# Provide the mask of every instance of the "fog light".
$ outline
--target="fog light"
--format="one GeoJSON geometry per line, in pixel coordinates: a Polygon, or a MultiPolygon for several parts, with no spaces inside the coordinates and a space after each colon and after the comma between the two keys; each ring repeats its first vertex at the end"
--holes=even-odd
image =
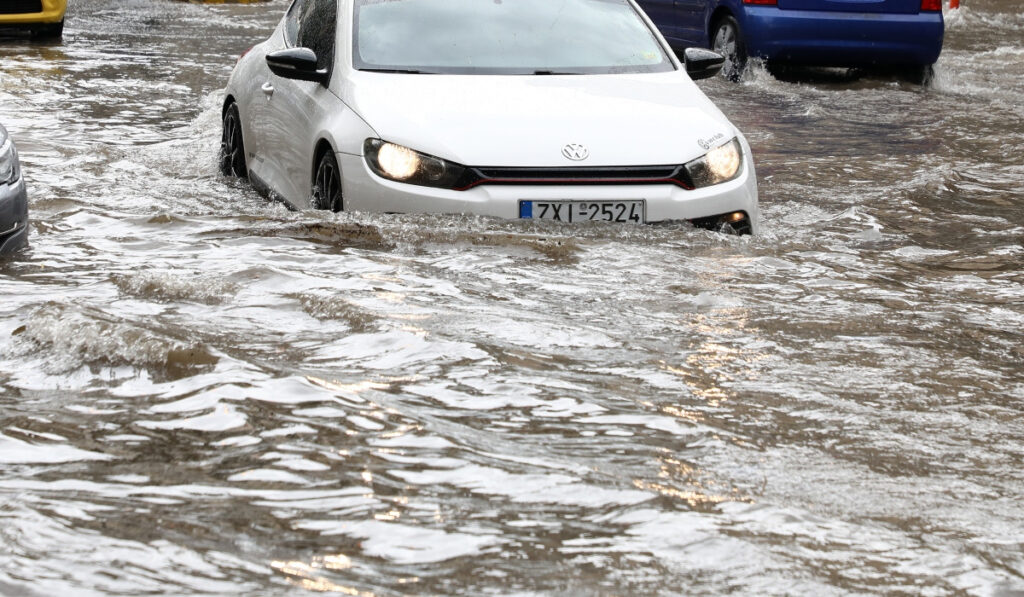
{"type": "Polygon", "coordinates": [[[695,219],[690,221],[694,226],[708,230],[729,234],[748,235],[752,234],[752,223],[747,213],[742,211],[728,213],[721,215],[695,219]]]}
{"type": "Polygon", "coordinates": [[[751,234],[752,230],[751,223],[746,213],[741,211],[737,211],[722,216],[718,219],[717,228],[720,232],[737,234],[742,235],[751,234]]]}

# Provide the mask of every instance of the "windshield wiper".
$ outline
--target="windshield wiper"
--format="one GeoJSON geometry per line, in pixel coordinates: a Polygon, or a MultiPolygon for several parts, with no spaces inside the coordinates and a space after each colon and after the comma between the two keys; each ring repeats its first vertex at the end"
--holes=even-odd
{"type": "Polygon", "coordinates": [[[532,73],[535,75],[579,75],[583,73],[577,72],[564,71],[542,70],[536,70],[532,73]]]}
{"type": "Polygon", "coordinates": [[[363,68],[359,71],[367,72],[401,74],[437,74],[437,73],[412,69],[400,69],[378,68],[363,68]]]}

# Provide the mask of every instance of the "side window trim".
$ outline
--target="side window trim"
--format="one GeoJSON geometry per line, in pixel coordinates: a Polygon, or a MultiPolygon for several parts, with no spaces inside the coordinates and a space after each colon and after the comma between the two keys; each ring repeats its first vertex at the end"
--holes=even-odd
{"type": "Polygon", "coordinates": [[[297,11],[301,11],[301,6],[308,0],[293,0],[286,13],[285,24],[283,35],[286,47],[291,48],[296,47],[299,36],[300,23],[298,19],[298,15],[297,11]]]}

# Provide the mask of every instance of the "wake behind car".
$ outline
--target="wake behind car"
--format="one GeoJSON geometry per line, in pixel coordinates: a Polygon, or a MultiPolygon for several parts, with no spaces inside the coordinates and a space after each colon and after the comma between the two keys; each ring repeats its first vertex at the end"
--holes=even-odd
{"type": "Polygon", "coordinates": [[[13,252],[26,244],[28,232],[28,207],[26,187],[21,173],[18,154],[13,142],[5,128],[0,124],[0,256],[13,252]]]}
{"type": "Polygon", "coordinates": [[[759,227],[756,178],[748,142],[692,81],[717,74],[723,58],[700,48],[687,52],[684,67],[632,0],[307,0],[295,0],[271,37],[241,57],[230,79],[224,104],[221,168],[225,174],[248,176],[256,188],[297,208],[410,213],[462,213],[511,218],[636,223],[686,219],[704,227],[750,233],[759,227]]]}
{"type": "Polygon", "coordinates": [[[680,49],[692,46],[709,47],[727,58],[724,73],[735,80],[745,66],[748,57],[757,57],[774,64],[901,69],[919,73],[924,79],[941,53],[944,35],[942,0],[639,0],[639,4],[645,9],[673,47],[680,49]]]}
{"type": "Polygon", "coordinates": [[[39,38],[60,38],[63,33],[65,13],[67,6],[67,0],[0,0],[0,31],[26,31],[39,38]]]}

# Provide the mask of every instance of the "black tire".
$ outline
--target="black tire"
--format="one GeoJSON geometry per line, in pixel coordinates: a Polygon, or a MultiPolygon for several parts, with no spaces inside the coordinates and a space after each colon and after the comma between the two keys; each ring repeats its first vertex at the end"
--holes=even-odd
{"type": "Polygon", "coordinates": [[[913,82],[919,84],[924,87],[929,87],[933,83],[935,76],[935,70],[934,65],[922,65],[924,66],[915,67],[910,69],[908,75],[909,79],[913,82]]]}
{"type": "Polygon", "coordinates": [[[247,171],[241,121],[236,103],[231,103],[225,111],[223,119],[222,139],[219,157],[219,169],[226,176],[247,177],[247,171]]]}
{"type": "Polygon", "coordinates": [[[327,149],[319,159],[313,182],[311,203],[314,209],[330,210],[334,212],[340,212],[344,208],[340,171],[332,149],[327,149]]]}
{"type": "Polygon", "coordinates": [[[735,82],[739,81],[747,65],[748,56],[740,27],[735,18],[730,15],[725,15],[717,21],[713,28],[711,38],[712,50],[722,55],[725,59],[722,71],[723,75],[729,80],[735,82]]]}
{"type": "Polygon", "coordinates": [[[64,20],[62,19],[59,23],[44,25],[37,28],[32,31],[32,35],[34,39],[52,40],[62,38],[64,26],[64,20]]]}

